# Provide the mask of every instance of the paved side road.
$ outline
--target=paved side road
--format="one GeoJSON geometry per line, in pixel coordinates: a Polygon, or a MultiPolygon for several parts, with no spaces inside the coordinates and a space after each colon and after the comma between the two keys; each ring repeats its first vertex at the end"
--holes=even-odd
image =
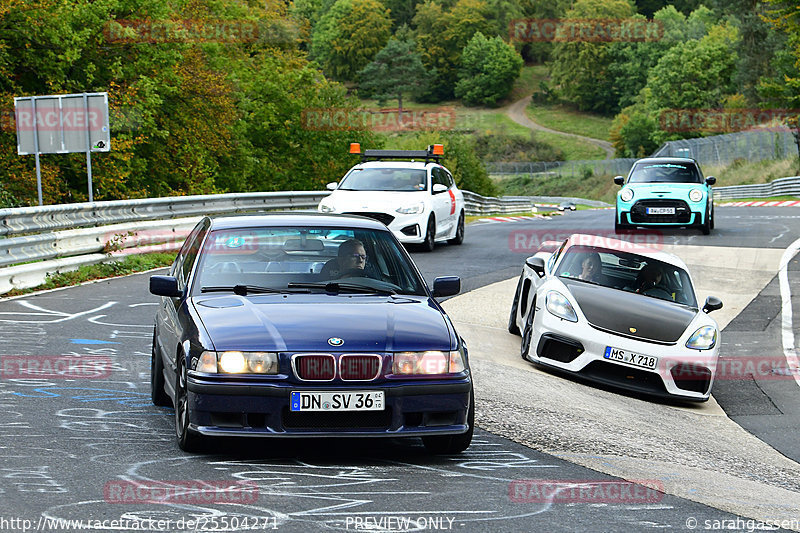
{"type": "MultiPolygon", "coordinates": [[[[507,334],[505,321],[517,280],[509,279],[448,300],[445,306],[468,345],[475,376],[477,404],[476,419],[478,426],[531,447],[608,474],[628,479],[663,479],[667,493],[758,520],[796,520],[800,502],[800,465],[739,426],[712,400],[705,404],[681,406],[660,403],[540,371],[519,357],[519,337],[507,334]]],[[[728,249],[717,249],[715,254],[686,253],[689,262],[706,258],[705,275],[695,276],[701,293],[719,292],[719,278],[731,272],[737,287],[723,287],[729,299],[747,302],[761,290],[773,275],[765,265],[773,264],[773,274],[778,261],[763,250],[732,250],[739,260],[722,259],[728,249]],[[748,262],[752,265],[749,271],[742,269],[748,262]]],[[[723,326],[739,312],[730,309],[716,316],[723,326]]],[[[722,357],[737,357],[736,348],[725,344],[722,357]]],[[[800,401],[800,388],[795,385],[794,398],[800,401]]],[[[783,428],[785,436],[796,434],[790,428],[783,428]]]]}
{"type": "Polygon", "coordinates": [[[606,159],[614,159],[615,151],[610,142],[581,135],[563,132],[551,129],[541,125],[531,120],[524,111],[531,102],[532,96],[528,96],[509,105],[506,112],[510,119],[524,127],[534,130],[548,132],[553,134],[571,137],[596,145],[606,152],[606,159]]]}

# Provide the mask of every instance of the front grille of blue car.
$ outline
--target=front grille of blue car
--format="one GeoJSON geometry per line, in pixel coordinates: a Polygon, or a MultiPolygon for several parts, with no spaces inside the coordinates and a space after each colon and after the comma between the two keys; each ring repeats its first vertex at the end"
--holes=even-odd
{"type": "Polygon", "coordinates": [[[361,412],[291,412],[288,408],[284,408],[282,414],[283,426],[288,429],[323,430],[374,429],[389,429],[392,418],[392,412],[391,407],[381,411],[361,412]]]}
{"type": "Polygon", "coordinates": [[[644,199],[636,202],[631,209],[630,216],[632,223],[689,223],[691,220],[691,211],[687,203],[683,200],[669,199],[644,199]],[[647,214],[647,208],[667,208],[671,207],[675,209],[675,214],[661,214],[659,215],[647,214]]]}

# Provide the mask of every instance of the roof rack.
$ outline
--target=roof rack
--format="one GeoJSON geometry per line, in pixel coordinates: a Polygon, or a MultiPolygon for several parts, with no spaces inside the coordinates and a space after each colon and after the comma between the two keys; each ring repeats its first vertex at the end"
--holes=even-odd
{"type": "Polygon", "coordinates": [[[362,162],[375,161],[394,159],[424,159],[426,163],[431,162],[438,162],[443,156],[443,150],[439,147],[442,145],[431,145],[425,150],[364,150],[362,157],[362,162]]]}

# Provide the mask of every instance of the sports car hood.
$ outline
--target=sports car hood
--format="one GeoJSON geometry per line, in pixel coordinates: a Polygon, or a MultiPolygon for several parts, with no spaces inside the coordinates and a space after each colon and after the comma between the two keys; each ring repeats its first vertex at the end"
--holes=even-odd
{"type": "Polygon", "coordinates": [[[336,212],[384,212],[396,215],[395,210],[399,207],[406,207],[423,201],[426,197],[424,191],[359,191],[337,190],[328,197],[326,203],[335,207],[336,212]]]}
{"type": "Polygon", "coordinates": [[[679,339],[696,315],[698,311],[673,302],[633,293],[572,280],[562,279],[589,322],[596,327],[622,335],[646,341],[673,343],[679,339]]]}
{"type": "Polygon", "coordinates": [[[420,297],[356,295],[295,294],[283,295],[272,295],[243,297],[230,295],[194,297],[195,308],[210,336],[216,350],[269,351],[364,351],[377,352],[451,349],[451,334],[446,322],[440,311],[428,304],[426,299],[420,297]],[[341,338],[345,343],[340,347],[335,348],[327,341],[332,338],[341,338]]]}

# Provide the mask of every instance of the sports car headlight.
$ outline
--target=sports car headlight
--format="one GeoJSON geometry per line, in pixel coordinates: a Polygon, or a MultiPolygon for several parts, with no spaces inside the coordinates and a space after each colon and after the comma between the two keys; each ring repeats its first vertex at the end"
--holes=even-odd
{"type": "Polygon", "coordinates": [[[565,296],[556,291],[549,291],[546,296],[546,309],[552,314],[560,318],[577,323],[577,316],[573,308],[565,296]]]}
{"type": "Polygon", "coordinates": [[[269,352],[245,352],[235,351],[217,352],[205,351],[201,356],[195,369],[197,372],[240,374],[278,374],[278,360],[277,353],[269,352]]]}
{"type": "Polygon", "coordinates": [[[692,189],[689,194],[689,199],[693,202],[698,202],[702,200],[703,196],[703,191],[700,189],[692,189]]]}
{"type": "Polygon", "coordinates": [[[712,348],[715,346],[717,338],[717,332],[715,327],[711,326],[703,326],[694,332],[686,343],[686,348],[701,350],[707,350],[712,348]]]}
{"type": "Polygon", "coordinates": [[[452,351],[399,352],[394,355],[393,362],[392,373],[399,375],[431,375],[464,372],[465,366],[463,355],[459,350],[452,351]]]}
{"type": "Polygon", "coordinates": [[[424,203],[421,202],[410,206],[407,206],[396,209],[396,212],[403,214],[416,214],[420,213],[424,211],[424,203]]]}
{"type": "Polygon", "coordinates": [[[620,193],[620,199],[624,202],[629,202],[633,199],[634,195],[634,191],[633,190],[629,188],[624,188],[620,193]]]}
{"type": "Polygon", "coordinates": [[[318,211],[324,213],[330,213],[335,212],[335,208],[331,205],[322,201],[318,206],[318,211]]]}

